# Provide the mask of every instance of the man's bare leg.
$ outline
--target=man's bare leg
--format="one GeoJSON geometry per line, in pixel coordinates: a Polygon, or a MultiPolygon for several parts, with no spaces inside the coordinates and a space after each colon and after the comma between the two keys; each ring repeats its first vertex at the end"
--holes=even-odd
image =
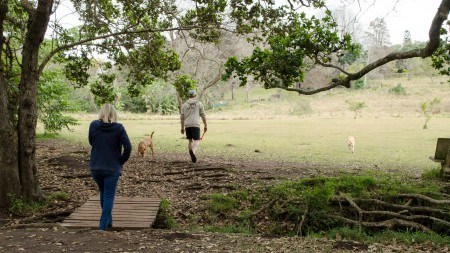
{"type": "Polygon", "coordinates": [[[194,148],[195,144],[193,140],[191,139],[189,139],[188,147],[190,156],[191,156],[191,161],[194,163],[198,162],[197,161],[196,156],[195,156],[193,148],[194,148]]]}
{"type": "Polygon", "coordinates": [[[195,154],[199,148],[200,144],[200,140],[194,140],[192,146],[192,150],[194,153],[195,154]]]}

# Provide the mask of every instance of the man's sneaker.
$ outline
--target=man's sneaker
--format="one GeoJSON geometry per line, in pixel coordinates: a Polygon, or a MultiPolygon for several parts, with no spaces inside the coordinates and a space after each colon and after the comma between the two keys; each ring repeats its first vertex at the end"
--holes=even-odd
{"type": "Polygon", "coordinates": [[[191,150],[189,150],[189,153],[191,157],[191,161],[194,163],[198,162],[197,161],[196,157],[193,151],[191,150]]]}

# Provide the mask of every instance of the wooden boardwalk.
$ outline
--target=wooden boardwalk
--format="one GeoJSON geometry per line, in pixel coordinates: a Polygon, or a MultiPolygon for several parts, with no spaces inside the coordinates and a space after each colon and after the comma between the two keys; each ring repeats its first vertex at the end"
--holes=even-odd
{"type": "MultiPolygon", "coordinates": [[[[156,217],[160,204],[160,199],[156,198],[147,198],[137,197],[133,198],[121,197],[116,196],[112,213],[113,219],[113,229],[143,229],[151,227],[156,217]]],[[[87,228],[98,229],[101,210],[99,196],[95,196],[90,198],[87,202],[77,209],[62,222],[61,225],[68,228],[87,228]]]]}

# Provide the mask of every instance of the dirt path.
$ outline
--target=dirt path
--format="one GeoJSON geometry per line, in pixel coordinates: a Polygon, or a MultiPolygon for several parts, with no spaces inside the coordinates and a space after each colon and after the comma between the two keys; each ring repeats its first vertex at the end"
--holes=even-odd
{"type": "Polygon", "coordinates": [[[313,165],[284,163],[259,163],[244,161],[232,161],[220,158],[200,157],[199,163],[193,164],[188,161],[188,157],[181,157],[175,154],[158,154],[155,159],[148,157],[143,159],[134,154],[126,165],[118,187],[118,195],[130,197],[136,196],[165,198],[169,200],[174,215],[181,230],[166,230],[154,229],[135,231],[102,232],[94,230],[67,230],[57,224],[96,193],[96,185],[90,177],[88,164],[89,149],[59,140],[38,141],[37,152],[37,161],[42,191],[47,196],[59,191],[69,193],[70,201],[55,201],[45,212],[29,217],[10,217],[3,212],[0,216],[0,251],[9,252],[25,251],[30,252],[109,252],[113,251],[120,252],[439,252],[448,252],[449,248],[438,248],[432,245],[407,246],[398,244],[382,245],[378,244],[368,245],[356,242],[295,237],[285,237],[233,234],[221,234],[187,231],[188,221],[202,209],[199,205],[201,196],[212,193],[227,193],[239,186],[250,188],[288,179],[294,179],[325,174],[335,174],[333,168],[325,168],[313,165]]]}

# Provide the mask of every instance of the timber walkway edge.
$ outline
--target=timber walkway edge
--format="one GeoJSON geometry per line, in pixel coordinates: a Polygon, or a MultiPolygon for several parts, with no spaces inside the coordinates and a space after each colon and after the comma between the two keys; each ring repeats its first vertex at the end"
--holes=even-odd
{"type": "MultiPolygon", "coordinates": [[[[118,229],[122,230],[127,229],[146,229],[152,226],[158,212],[161,202],[159,198],[129,197],[122,197],[116,196],[112,213],[113,219],[113,229],[118,229]]],[[[84,204],[78,208],[61,223],[62,226],[68,228],[85,228],[98,229],[101,210],[99,197],[98,195],[92,197],[84,204]]]]}

